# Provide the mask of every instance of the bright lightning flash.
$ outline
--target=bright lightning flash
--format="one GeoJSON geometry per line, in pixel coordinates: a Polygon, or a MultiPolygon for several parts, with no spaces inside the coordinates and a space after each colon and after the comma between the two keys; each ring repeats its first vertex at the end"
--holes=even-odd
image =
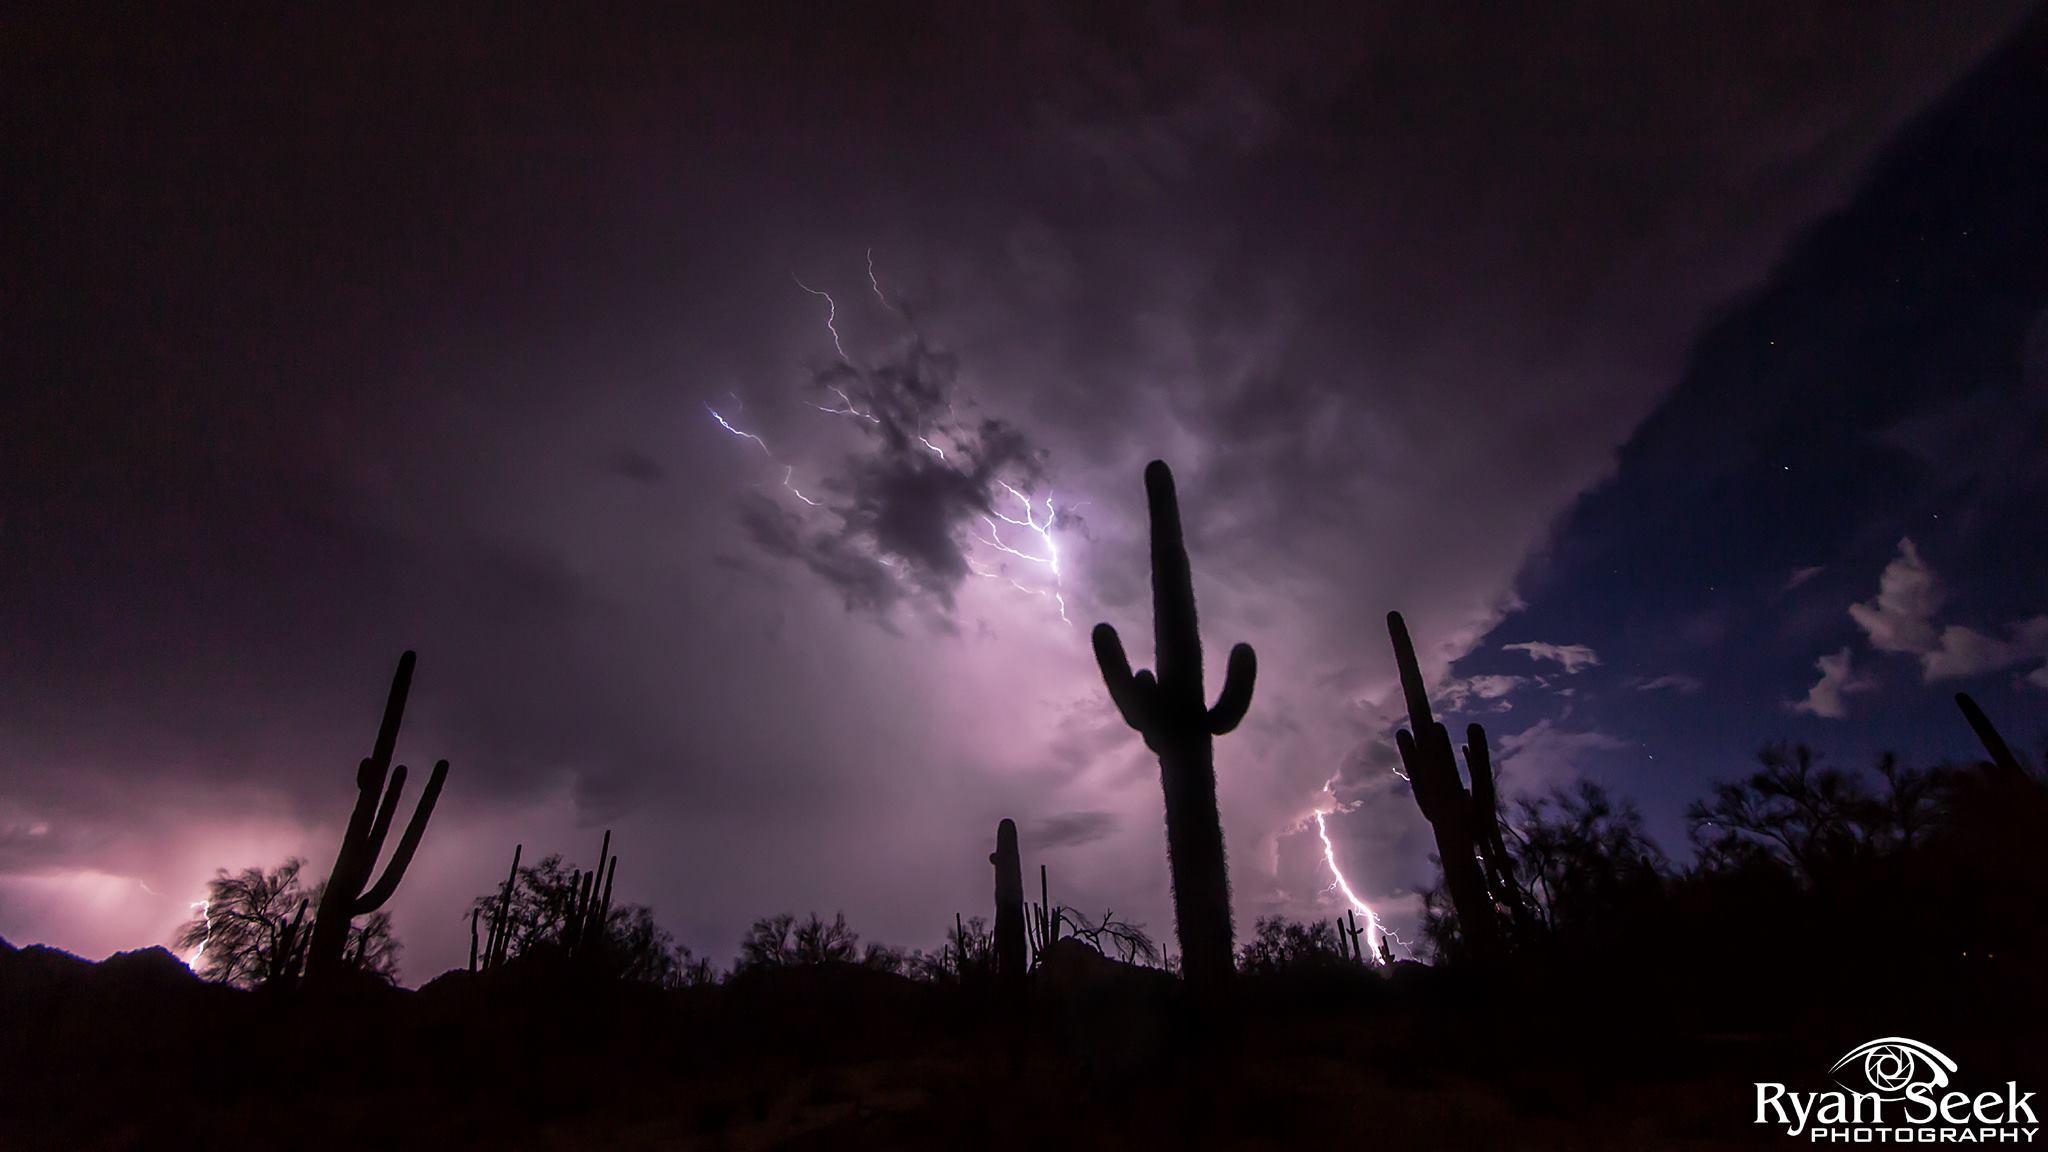
{"type": "Polygon", "coordinates": [[[804,292],[824,298],[828,306],[826,325],[831,334],[836,351],[842,361],[850,362],[841,342],[840,335],[836,328],[836,303],[829,293],[809,287],[792,273],[792,278],[804,292]]]}
{"type": "Polygon", "coordinates": [[[752,440],[759,445],[763,452],[773,458],[773,454],[761,437],[753,433],[746,432],[734,426],[722,415],[715,409],[711,408],[707,403],[705,407],[719,425],[725,430],[734,436],[752,440]]]}
{"type": "MultiPolygon", "coordinates": [[[[1323,849],[1324,861],[1334,878],[1332,889],[1339,891],[1348,903],[1367,918],[1369,931],[1379,934],[1380,938],[1408,950],[1408,945],[1379,921],[1375,913],[1352,889],[1337,862],[1333,843],[1327,831],[1326,816],[1349,810],[1334,803],[1333,778],[1325,784],[1324,792],[1332,797],[1333,805],[1330,809],[1319,808],[1312,814],[1323,849]]],[[[1365,950],[1373,963],[1379,963],[1377,949],[1370,947],[1365,950]]]]}
{"type": "Polygon", "coordinates": [[[189,907],[198,910],[204,926],[204,934],[201,941],[187,962],[188,967],[196,967],[203,955],[205,947],[210,940],[211,929],[210,914],[210,901],[203,900],[192,903],[189,907]]]}
{"type": "MultiPolygon", "coordinates": [[[[1050,587],[1034,587],[969,558],[968,567],[978,577],[1007,580],[1017,590],[1053,601],[1063,622],[1072,625],[1066,605],[1058,547],[1053,535],[1060,513],[1050,495],[1044,500],[1045,520],[1037,519],[1037,501],[1000,479],[996,481],[1020,505],[1021,519],[994,509],[983,519],[989,530],[988,536],[973,534],[976,541],[1024,561],[1045,567],[1052,578],[1050,587]],[[997,521],[1035,534],[1042,543],[1042,554],[1017,549],[1004,541],[997,521]]],[[[850,417],[881,426],[885,421],[876,411],[872,391],[865,407],[842,386],[827,385],[841,403],[837,407],[812,403],[811,407],[830,415],[850,417]]],[[[825,325],[840,360],[853,368],[836,325],[836,302],[828,292],[811,287],[793,273],[790,277],[803,292],[823,298],[827,304],[825,325]]],[[[722,430],[735,437],[753,441],[772,462],[783,463],[758,434],[742,429],[706,402],[706,409],[722,430]]],[[[945,463],[949,453],[931,436],[949,436],[958,448],[961,438],[943,423],[914,435],[918,442],[945,463]]],[[[890,312],[902,315],[902,311],[890,302],[875,272],[873,251],[866,251],[869,283],[874,295],[890,312]]],[[[797,500],[812,508],[826,508],[824,502],[809,497],[794,484],[794,466],[786,464],[781,483],[797,500]]],[[[899,573],[904,566],[900,557],[877,555],[879,561],[899,573]]],[[[1071,512],[1083,505],[1074,504],[1066,511],[1071,512]]]]}
{"type": "Polygon", "coordinates": [[[1052,531],[1058,514],[1050,495],[1045,501],[1047,519],[1041,523],[1035,520],[1034,501],[1006,482],[997,480],[1003,489],[1017,499],[1024,513],[1024,519],[1020,520],[1005,514],[998,509],[993,510],[993,518],[983,516],[990,530],[990,536],[978,540],[1003,553],[1047,567],[1054,583],[1050,590],[1044,590],[1057,605],[1062,621],[1071,625],[1064,597],[1058,550],[1052,531]],[[1005,544],[995,523],[996,518],[1010,525],[1024,528],[1038,535],[1044,544],[1045,554],[1041,556],[1024,552],[1005,544]]]}

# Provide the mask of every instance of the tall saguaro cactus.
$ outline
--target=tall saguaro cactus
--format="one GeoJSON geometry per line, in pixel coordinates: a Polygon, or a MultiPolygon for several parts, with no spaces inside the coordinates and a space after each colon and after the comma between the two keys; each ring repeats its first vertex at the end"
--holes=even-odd
{"type": "Polygon", "coordinates": [[[1974,733],[1988,753],[1995,775],[2017,780],[2025,774],[2017,757],[1985,713],[1968,694],[1959,692],[1955,696],[1955,701],[1974,733]]]}
{"type": "Polygon", "coordinates": [[[1492,781],[1483,728],[1475,724],[1468,728],[1467,759],[1474,778],[1474,791],[1486,804],[1482,813],[1462,783],[1447,727],[1434,720],[1424,681],[1410,636],[1399,612],[1389,612],[1388,623],[1411,727],[1397,732],[1397,745],[1417,803],[1434,830],[1438,851],[1462,936],[1475,959],[1490,960],[1497,951],[1498,931],[1495,909],[1479,859],[1481,845],[1497,834],[1492,781]]]}
{"type": "Polygon", "coordinates": [[[1026,931],[1021,856],[1017,827],[1012,819],[1005,818],[998,824],[996,850],[989,857],[995,873],[995,934],[996,972],[1000,985],[1012,993],[1021,990],[1027,968],[1026,953],[1026,931]]]}
{"type": "Polygon", "coordinates": [[[1154,460],[1145,471],[1150,523],[1156,670],[1133,673],[1117,631],[1107,623],[1097,624],[1092,637],[1095,654],[1110,695],[1122,716],[1159,758],[1164,796],[1175,916],[1186,978],[1192,987],[1211,991],[1226,985],[1233,970],[1233,939],[1225,852],[1216,796],[1212,738],[1234,731],[1249,708],[1256,672],[1256,656],[1249,644],[1237,644],[1229,655],[1223,689],[1213,708],[1207,703],[1194,595],[1173,477],[1165,463],[1154,460]]]}
{"type": "Polygon", "coordinates": [[[406,651],[398,663],[372,755],[359,763],[357,800],[319,906],[307,956],[307,976],[310,983],[326,979],[341,967],[353,917],[377,911],[392,897],[417,848],[445,780],[449,762],[437,761],[414,813],[380,879],[366,889],[402,794],[407,772],[405,765],[390,766],[415,664],[415,653],[406,651]]]}

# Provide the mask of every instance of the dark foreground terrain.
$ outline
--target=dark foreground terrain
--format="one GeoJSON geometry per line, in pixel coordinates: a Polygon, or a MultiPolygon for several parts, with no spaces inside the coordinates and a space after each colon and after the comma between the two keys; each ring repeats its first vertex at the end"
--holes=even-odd
{"type": "Polygon", "coordinates": [[[714,987],[665,991],[513,965],[479,977],[456,971],[412,992],[373,982],[312,997],[207,985],[161,948],[122,954],[96,965],[44,947],[0,950],[0,1143],[10,1148],[1005,1148],[1050,1147],[1709,1148],[1804,1143],[1750,1121],[1757,1079],[1823,1090],[1836,1057],[1873,1036],[1920,1035],[1958,1060],[1964,1082],[2048,1084],[2039,1008],[2018,991],[2030,978],[1990,964],[1887,997],[1885,963],[1788,988],[1717,1028],[1721,1000],[1694,985],[1694,973],[1719,966],[1760,977],[1728,985],[1753,1002],[1772,962],[1765,944],[1741,945],[1684,973],[1520,974],[1485,991],[1455,973],[1404,964],[1392,973],[1335,964],[1242,979],[1228,1019],[1197,1028],[1178,982],[1154,971],[1123,968],[1066,943],[1035,975],[1029,1006],[1007,1010],[984,990],[920,983],[846,964],[750,973],[714,987]]]}

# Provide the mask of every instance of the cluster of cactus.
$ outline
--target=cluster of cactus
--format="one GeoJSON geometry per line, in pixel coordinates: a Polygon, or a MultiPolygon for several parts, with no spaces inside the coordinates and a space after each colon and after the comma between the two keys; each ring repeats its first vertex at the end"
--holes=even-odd
{"type": "Polygon", "coordinates": [[[1066,917],[1065,910],[1050,903],[1047,867],[1041,863],[1041,901],[1034,903],[1029,910],[1027,921],[1031,951],[1031,967],[1035,969],[1044,959],[1053,943],[1059,939],[1066,917]]]}
{"type": "Polygon", "coordinates": [[[957,911],[955,931],[946,950],[946,960],[955,976],[964,982],[988,975],[993,969],[995,962],[995,936],[984,929],[984,922],[978,917],[966,922],[957,911]]]}
{"type": "Polygon", "coordinates": [[[1250,645],[1238,644],[1229,654],[1223,690],[1212,708],[1204,691],[1200,633],[1173,477],[1164,462],[1154,461],[1146,468],[1157,672],[1133,672],[1117,631],[1106,622],[1093,629],[1093,649],[1111,699],[1122,716],[1159,758],[1165,803],[1173,903],[1184,972],[1191,987],[1209,993],[1226,987],[1234,971],[1234,947],[1226,860],[1216,792],[1212,738],[1234,731],[1249,709],[1256,672],[1256,657],[1250,645]]]}
{"type": "Polygon", "coordinates": [[[281,928],[270,954],[265,980],[266,985],[288,986],[297,979],[303,968],[308,940],[304,927],[304,919],[310,902],[302,898],[292,920],[281,928]]]}
{"type": "Polygon", "coordinates": [[[1447,727],[1435,721],[1413,645],[1400,613],[1390,612],[1388,622],[1411,728],[1397,732],[1398,750],[1419,807],[1433,828],[1446,883],[1464,942],[1475,960],[1487,961],[1499,954],[1501,939],[1500,911],[1505,908],[1518,924],[1527,916],[1500,830],[1498,803],[1484,728],[1477,724],[1468,725],[1465,758],[1471,784],[1469,793],[1461,779],[1447,727]]]}
{"type": "Polygon", "coordinates": [[[511,935],[511,903],[517,883],[523,845],[516,845],[510,871],[499,895],[498,905],[493,915],[481,956],[479,955],[478,924],[480,910],[472,908],[471,929],[470,971],[474,972],[504,964],[509,951],[511,935]]]}
{"type": "Polygon", "coordinates": [[[619,858],[609,854],[610,829],[605,831],[597,866],[589,873],[572,872],[571,885],[574,898],[561,940],[564,950],[570,957],[588,959],[601,954],[607,942],[612,887],[619,858]]]}
{"type": "Polygon", "coordinates": [[[1362,965],[1366,962],[1362,942],[1365,928],[1358,924],[1355,911],[1347,909],[1346,916],[1337,918],[1333,921],[1339,945],[1339,951],[1354,962],[1362,965]]]}
{"type": "Polygon", "coordinates": [[[437,762],[412,817],[380,879],[368,884],[400,800],[408,770],[404,765],[390,766],[416,660],[414,652],[406,651],[399,660],[372,755],[359,763],[357,801],[319,906],[307,948],[305,970],[309,983],[321,982],[343,968],[353,918],[377,911],[392,897],[414,855],[444,783],[448,767],[447,760],[437,762]]]}

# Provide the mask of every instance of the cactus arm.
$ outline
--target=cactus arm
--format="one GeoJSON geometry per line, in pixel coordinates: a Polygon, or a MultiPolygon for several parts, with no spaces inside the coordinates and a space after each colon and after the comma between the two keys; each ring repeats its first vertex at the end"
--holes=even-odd
{"type": "Polygon", "coordinates": [[[392,770],[373,823],[368,832],[363,856],[365,874],[374,867],[375,861],[380,855],[401,798],[408,771],[407,767],[401,763],[392,770]]]}
{"type": "Polygon", "coordinates": [[[1468,725],[1465,751],[1475,815],[1483,819],[1497,811],[1498,800],[1491,768],[1490,756],[1483,727],[1475,723],[1468,725]]]}
{"type": "Polygon", "coordinates": [[[1096,626],[1091,637],[1096,659],[1113,702],[1127,725],[1142,734],[1155,730],[1158,724],[1157,683],[1149,672],[1133,673],[1119,636],[1113,626],[1103,623],[1096,626]]]}
{"type": "Polygon", "coordinates": [[[1257,667],[1256,654],[1249,644],[1240,643],[1233,647],[1228,660],[1223,688],[1214,707],[1208,711],[1208,728],[1212,736],[1225,735],[1235,730],[1245,715],[1251,702],[1257,667]]]}
{"type": "MultiPolygon", "coordinates": [[[[414,813],[382,876],[374,886],[352,905],[352,915],[361,915],[376,911],[389,899],[402,879],[423,835],[445,781],[449,765],[445,759],[436,763],[414,813]]],[[[365,875],[374,863],[372,858],[364,867],[365,875]]]]}
{"type": "Polygon", "coordinates": [[[1432,713],[1425,683],[1410,635],[1399,611],[1388,613],[1388,625],[1395,653],[1400,682],[1410,721],[1411,730],[1425,733],[1432,720],[1432,713]]]}
{"type": "Polygon", "coordinates": [[[1956,702],[1973,731],[1989,755],[1992,764],[2002,772],[2018,775],[2023,771],[2017,758],[1988,717],[1967,693],[1957,693],[1955,697],[1956,702]]]}
{"type": "Polygon", "coordinates": [[[416,653],[408,649],[401,655],[387,700],[371,759],[381,766],[389,765],[394,749],[407,700],[416,662],[416,653]]]}

